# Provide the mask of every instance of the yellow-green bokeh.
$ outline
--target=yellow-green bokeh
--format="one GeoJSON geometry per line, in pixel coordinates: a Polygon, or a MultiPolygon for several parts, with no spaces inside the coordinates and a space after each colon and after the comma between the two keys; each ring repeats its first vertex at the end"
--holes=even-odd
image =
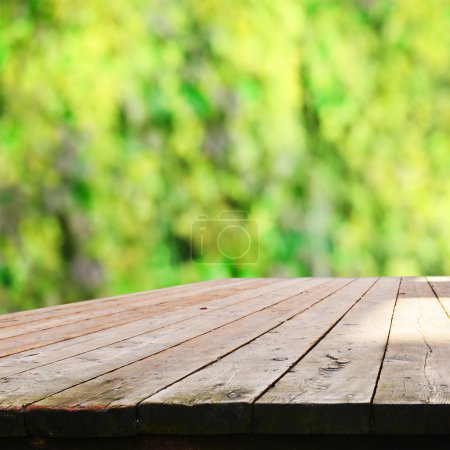
{"type": "Polygon", "coordinates": [[[450,273],[450,0],[387,0],[0,0],[0,312],[15,310],[225,276],[383,275],[446,274],[450,273]],[[190,237],[193,222],[202,214],[216,219],[225,210],[243,210],[258,226],[259,260],[252,264],[196,264],[191,260],[190,237]]]}

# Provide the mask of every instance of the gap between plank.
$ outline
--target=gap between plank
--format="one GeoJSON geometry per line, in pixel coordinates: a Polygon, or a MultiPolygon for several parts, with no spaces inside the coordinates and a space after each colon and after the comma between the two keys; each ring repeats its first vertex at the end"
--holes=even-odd
{"type": "MultiPolygon", "coordinates": [[[[123,368],[158,354],[175,347],[179,346],[196,338],[207,334],[256,313],[264,310],[302,294],[308,291],[307,289],[291,296],[258,310],[240,317],[228,323],[205,332],[177,344],[158,351],[150,355],[138,359],[134,361],[90,378],[81,382],[53,393],[50,395],[55,395],[75,387],[93,380],[99,377],[123,368]]],[[[353,278],[347,283],[303,310],[295,314],[287,320],[303,312],[333,294],[337,292],[344,287],[355,281],[358,278],[353,278]]],[[[49,396],[48,395],[24,405],[21,410],[23,414],[30,406],[43,400],[49,396]]],[[[218,359],[215,360],[177,380],[173,383],[171,383],[163,388],[163,389],[170,386],[175,383],[213,363],[218,359]]],[[[227,353],[221,356],[221,358],[252,341],[252,340],[247,342],[227,353]]],[[[135,405],[135,409],[137,414],[137,407],[145,398],[135,405]]],[[[313,287],[315,287],[330,281],[329,279],[313,287]]],[[[263,334],[280,325],[280,324],[266,331],[263,334]]],[[[25,428],[27,428],[26,423],[27,419],[25,414],[25,428]]],[[[138,415],[136,414],[136,422],[138,422],[138,415]]],[[[153,395],[160,390],[152,394],[153,395]]]]}
{"type": "MultiPolygon", "coordinates": [[[[58,324],[35,330],[32,330],[6,337],[0,338],[0,342],[3,340],[19,337],[42,331],[57,329],[89,320],[101,319],[127,312],[134,312],[146,308],[161,306],[166,304],[168,305],[175,300],[169,298],[169,300],[157,297],[148,299],[148,301],[154,300],[157,302],[144,305],[138,305],[139,299],[134,297],[134,294],[128,294],[129,300],[137,303],[134,305],[129,305],[132,307],[120,310],[120,306],[126,306],[125,304],[121,305],[120,300],[127,300],[127,296],[118,299],[116,303],[112,305],[118,307],[119,310],[107,312],[90,317],[86,317],[76,318],[72,321],[58,325],[58,324]]],[[[219,290],[225,288],[219,285],[217,286],[213,286],[204,292],[201,291],[197,294],[189,295],[186,297],[182,297],[181,300],[195,298],[195,295],[206,295],[214,293],[215,290],[219,290]]],[[[46,317],[40,317],[40,318],[22,323],[18,323],[10,324],[4,327],[0,328],[0,335],[1,335],[2,330],[21,326],[20,325],[38,322],[42,322],[45,323],[46,317]]],[[[81,309],[74,312],[74,315],[78,314],[89,313],[89,306],[85,309],[81,309]]],[[[111,305],[102,305],[94,310],[95,311],[101,312],[104,306],[111,306],[111,305]]],[[[142,294],[142,296],[151,293],[154,291],[147,291],[142,294]]],[[[56,316],[50,317],[47,320],[56,319],[60,316],[56,316]]],[[[134,319],[129,322],[124,323],[130,323],[142,319],[134,319]]],[[[141,295],[139,293],[136,297],[141,295]]],[[[105,329],[111,328],[110,326],[105,329]]],[[[97,300],[91,300],[94,302],[97,300]]]]}
{"type": "MultiPolygon", "coordinates": [[[[138,425],[139,423],[139,405],[147,399],[157,394],[163,390],[206,368],[211,365],[215,363],[221,359],[231,354],[237,350],[247,345],[256,340],[262,336],[268,333],[297,316],[305,312],[329,297],[335,294],[345,287],[358,280],[358,277],[351,280],[351,281],[325,296],[318,300],[301,311],[294,314],[280,323],[268,329],[264,332],[239,346],[197,369],[191,372],[160,389],[154,392],[148,397],[144,398],[135,405],[137,421],[138,425]]],[[[377,282],[379,277],[369,288],[366,292],[377,282]]],[[[290,298],[295,297],[295,295],[286,299],[287,300],[290,298]]],[[[265,391],[261,394],[263,395],[265,391]]],[[[259,398],[260,396],[256,397],[259,398]]]]}
{"type": "MultiPolygon", "coordinates": [[[[113,301],[125,299],[128,297],[137,297],[151,293],[177,288],[188,287],[188,286],[192,287],[204,283],[219,282],[218,286],[222,285],[220,283],[226,280],[237,280],[240,278],[221,278],[219,279],[189,283],[182,285],[173,285],[150,290],[142,291],[133,293],[129,293],[106,297],[82,300],[79,300],[54,306],[48,306],[22,311],[18,311],[2,314],[0,316],[1,319],[10,320],[15,320],[15,317],[23,318],[22,317],[38,315],[47,311],[53,312],[71,308],[73,307],[89,305],[96,302],[107,303],[113,301]]],[[[255,280],[264,278],[243,278],[247,280],[253,279],[255,280]]]]}
{"type": "Polygon", "coordinates": [[[439,296],[436,292],[432,285],[428,279],[428,277],[425,277],[426,280],[429,286],[434,294],[447,317],[450,319],[450,315],[449,313],[442,303],[439,296]]]}
{"type": "MultiPolygon", "coordinates": [[[[169,326],[181,323],[185,321],[193,319],[205,314],[200,313],[199,314],[188,317],[169,324],[163,325],[160,327],[156,328],[131,336],[106,344],[87,350],[59,359],[30,368],[17,372],[13,374],[14,376],[22,373],[42,367],[71,358],[75,356],[78,356],[110,345],[115,344],[131,339],[135,338],[144,334],[160,330],[169,326]]],[[[61,343],[82,337],[101,332],[111,329],[111,328],[120,327],[124,325],[129,325],[133,322],[138,322],[144,319],[133,319],[132,321],[114,325],[113,326],[98,330],[95,330],[86,334],[65,339],[47,344],[41,347],[37,347],[36,349],[27,349],[20,352],[9,355],[4,356],[4,358],[8,358],[10,356],[20,356],[20,353],[28,352],[34,350],[44,350],[48,346],[61,343]]],[[[219,311],[228,307],[233,306],[242,301],[242,300],[239,300],[234,303],[220,307],[213,311],[219,311]]],[[[243,300],[245,301],[244,302],[252,300],[258,296],[243,300]]],[[[318,286],[330,280],[325,278],[323,283],[316,285],[318,286]]],[[[267,287],[273,286],[272,285],[268,284],[267,287]]],[[[273,287],[277,284],[275,282],[273,287]]],[[[249,288],[252,289],[258,289],[256,288],[249,288]]],[[[168,311],[164,312],[168,314],[168,311]]],[[[0,381],[3,377],[0,377],[0,381]]],[[[182,343],[187,342],[186,340],[182,343]]],[[[200,305],[204,303],[199,303],[200,305]]],[[[241,317],[246,317],[245,315],[241,317]]],[[[309,278],[304,279],[308,280],[309,278]]],[[[215,299],[210,301],[217,300],[215,299]]]]}
{"type": "Polygon", "coordinates": [[[402,285],[403,277],[400,277],[399,285],[398,287],[395,301],[391,316],[390,324],[385,346],[381,362],[375,383],[374,389],[370,401],[370,412],[369,429],[369,433],[373,435],[373,403],[381,375],[384,362],[387,351],[388,346],[392,327],[394,315],[397,304],[400,291],[402,285]]]}
{"type": "Polygon", "coordinates": [[[252,419],[253,433],[255,433],[254,424],[254,406],[257,401],[283,377],[296,365],[316,347],[328,334],[342,319],[351,309],[355,307],[373,286],[380,280],[379,276],[374,282],[350,307],[337,319],[311,347],[299,358],[292,363],[285,372],[283,372],[280,376],[258,395],[253,399],[252,404],[252,419]]]}

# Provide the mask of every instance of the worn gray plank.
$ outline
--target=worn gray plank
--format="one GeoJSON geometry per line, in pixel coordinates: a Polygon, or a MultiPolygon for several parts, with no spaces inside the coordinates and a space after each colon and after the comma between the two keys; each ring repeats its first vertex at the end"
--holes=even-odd
{"type": "MultiPolygon", "coordinates": [[[[297,295],[295,285],[290,287],[290,297],[286,298],[287,291],[265,296],[256,300],[252,312],[249,308],[245,313],[252,313],[242,317],[250,302],[236,307],[235,320],[231,322],[234,313],[228,314],[225,326],[223,321],[219,322],[221,316],[217,313],[208,328],[215,327],[213,331],[202,335],[159,353],[105,374],[49,397],[28,407],[26,417],[30,431],[45,430],[52,435],[70,435],[75,432],[90,435],[115,434],[114,420],[120,420],[121,433],[126,425],[129,433],[136,433],[136,417],[130,421],[130,413],[136,414],[135,404],[172,383],[224,356],[305,309],[349,283],[352,279],[341,279],[323,283],[297,295]],[[103,410],[104,414],[98,415],[96,422],[92,419],[89,427],[78,428],[82,415],[93,410],[103,410]],[[123,413],[121,418],[117,413],[123,413]]],[[[194,329],[206,326],[204,317],[195,324],[194,329]]],[[[163,341],[174,339],[172,333],[162,337],[163,341]]],[[[193,336],[187,327],[182,333],[186,336],[193,336]]],[[[113,354],[111,360],[114,365],[118,355],[113,354]]],[[[120,352],[119,357],[124,358],[120,352]]]]}
{"type": "MultiPolygon", "coordinates": [[[[129,321],[129,316],[123,317],[115,326],[104,329],[105,322],[100,323],[100,330],[69,339],[0,358],[0,377],[10,376],[102,347],[150,332],[195,317],[200,316],[225,307],[243,302],[261,295],[274,291],[283,286],[280,281],[272,279],[271,283],[259,281],[257,287],[253,284],[229,286],[226,291],[216,290],[212,293],[196,295],[194,299],[183,299],[176,301],[168,308],[155,306],[154,314],[149,317],[138,315],[132,317],[140,317],[140,320],[129,321]]],[[[83,331],[87,332],[87,328],[83,324],[83,331]]]]}
{"type": "Polygon", "coordinates": [[[375,433],[388,434],[450,434],[450,321],[446,313],[432,291],[425,278],[404,278],[401,285],[399,297],[395,311],[387,350],[373,403],[373,427],[375,433]]]}
{"type": "MultiPolygon", "coordinates": [[[[142,433],[187,434],[209,434],[248,433],[253,431],[253,402],[259,396],[301,358],[310,348],[316,342],[372,287],[368,295],[373,291],[380,293],[384,288],[373,288],[376,278],[361,278],[298,315],[218,361],[163,390],[139,404],[139,428],[142,433]]],[[[268,416],[272,416],[271,411],[267,411],[268,416]]]]}
{"type": "Polygon", "coordinates": [[[302,433],[361,434],[370,432],[370,405],[386,346],[393,312],[400,282],[400,278],[382,278],[310,352],[257,401],[254,406],[255,430],[262,433],[298,434],[302,433]]]}
{"type": "Polygon", "coordinates": [[[13,376],[1,380],[0,387],[0,410],[9,410],[13,408],[20,408],[44,398],[48,395],[52,394],[126,365],[164,350],[229,323],[268,307],[315,285],[319,285],[326,280],[317,279],[311,280],[291,279],[282,282],[272,291],[261,293],[242,303],[211,311],[200,317],[198,316],[160,329],[154,332],[147,333],[106,346],[54,363],[13,376]]]}
{"type": "MultiPolygon", "coordinates": [[[[237,283],[233,280],[229,285],[223,284],[219,287],[209,287],[203,290],[199,287],[188,289],[184,292],[168,294],[164,296],[143,295],[136,299],[132,298],[118,300],[112,304],[93,304],[90,308],[81,309],[63,316],[54,317],[40,316],[39,320],[33,320],[29,322],[19,323],[0,329],[0,357],[7,355],[12,342],[14,348],[18,346],[21,350],[29,342],[31,348],[48,343],[78,335],[82,332],[88,332],[93,329],[95,331],[99,326],[104,327],[132,321],[142,317],[154,315],[160,310],[169,310],[186,305],[220,297],[234,287],[236,289],[249,287],[256,282],[244,281],[237,283]]],[[[255,283],[267,284],[269,281],[261,280],[255,283]]]]}
{"type": "Polygon", "coordinates": [[[242,282],[242,279],[232,278],[224,279],[213,280],[163,288],[153,290],[102,298],[81,301],[34,309],[30,310],[4,314],[0,315],[0,328],[27,323],[44,318],[57,317],[76,313],[88,309],[106,308],[118,302],[133,302],[145,298],[165,298],[175,293],[178,297],[183,295],[187,292],[205,292],[216,287],[223,285],[229,285],[242,282]]]}
{"type": "Polygon", "coordinates": [[[0,435],[17,436],[28,434],[55,436],[112,436],[142,433],[326,433],[431,434],[450,433],[449,385],[450,363],[450,277],[430,277],[426,278],[405,278],[400,285],[400,294],[393,314],[398,278],[381,278],[364,294],[374,279],[279,279],[225,280],[170,289],[90,302],[9,315],[0,319],[0,350],[15,344],[15,353],[0,358],[0,435]],[[107,323],[108,328],[91,328],[91,323],[106,321],[114,314],[126,322],[107,323]],[[60,340],[44,344],[53,335],[60,340]],[[102,309],[110,309],[113,314],[103,314],[102,309]],[[385,346],[391,320],[390,339],[385,346]],[[26,344],[38,348],[27,350],[26,344]]]}
{"type": "Polygon", "coordinates": [[[446,314],[450,317],[450,277],[440,276],[442,277],[427,277],[427,280],[441,304],[445,310],[446,314]]]}
{"type": "Polygon", "coordinates": [[[88,306],[79,305],[76,309],[71,311],[61,310],[54,312],[42,313],[38,316],[32,318],[27,316],[11,323],[4,321],[0,315],[0,341],[12,337],[53,328],[59,329],[65,325],[94,319],[98,317],[102,320],[108,320],[111,316],[127,312],[141,311],[140,314],[146,314],[146,308],[152,308],[160,306],[171,307],[176,305],[180,302],[201,297],[206,299],[215,294],[222,295],[233,287],[244,289],[256,283],[268,284],[269,280],[260,280],[232,280],[228,283],[222,281],[221,285],[214,285],[187,287],[185,291],[173,292],[157,295],[152,292],[135,296],[132,295],[106,302],[100,301],[94,302],[88,306]]]}
{"type": "MultiPolygon", "coordinates": [[[[42,330],[32,331],[12,337],[0,339],[0,358],[28,350],[32,350],[58,342],[64,341],[96,332],[101,330],[105,330],[125,324],[134,322],[146,317],[154,317],[159,314],[179,310],[183,310],[190,305],[201,304],[242,290],[246,291],[246,286],[251,287],[251,283],[244,286],[235,284],[225,288],[204,292],[182,295],[165,300],[159,300],[154,304],[146,305],[146,301],[141,302],[143,306],[139,307],[124,305],[111,314],[104,314],[98,315],[94,313],[83,320],[76,320],[71,322],[69,317],[68,323],[42,330]]],[[[267,281],[259,281],[261,286],[272,284],[267,281]]]]}

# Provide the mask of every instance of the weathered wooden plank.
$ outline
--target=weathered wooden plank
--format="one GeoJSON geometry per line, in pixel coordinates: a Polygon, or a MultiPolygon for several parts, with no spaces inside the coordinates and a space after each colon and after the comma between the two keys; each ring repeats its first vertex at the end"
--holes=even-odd
{"type": "MultiPolygon", "coordinates": [[[[52,394],[121,367],[150,356],[202,334],[221,327],[233,321],[237,321],[243,317],[265,309],[274,304],[316,285],[320,286],[325,280],[315,279],[311,280],[291,279],[280,283],[274,291],[264,293],[238,305],[232,305],[167,327],[91,351],[14,376],[3,379],[0,385],[0,429],[2,429],[1,421],[2,411],[9,413],[52,394]]],[[[336,284],[349,283],[350,279],[345,279],[336,284]]],[[[334,289],[334,283],[330,282],[328,289],[334,289]]],[[[264,326],[260,320],[259,327],[264,326]]]]}
{"type": "Polygon", "coordinates": [[[375,433],[396,434],[450,434],[450,320],[428,284],[425,278],[404,278],[401,284],[399,297],[395,311],[387,350],[373,403],[373,429],[375,433]]]}
{"type": "MultiPolygon", "coordinates": [[[[139,428],[142,433],[183,434],[218,434],[251,432],[253,428],[253,402],[304,355],[362,296],[370,289],[364,298],[364,304],[371,302],[375,294],[386,293],[385,282],[374,286],[376,278],[361,278],[318,303],[306,311],[294,317],[213,364],[172,385],[139,404],[139,428]]],[[[341,331],[333,334],[333,339],[340,337],[341,331]]],[[[334,347],[331,351],[340,347],[332,340],[334,347]]],[[[398,283],[391,283],[393,288],[398,288],[398,283]]],[[[272,417],[271,411],[267,410],[267,417],[272,417]]],[[[346,353],[349,344],[345,342],[346,353]]],[[[296,394],[290,391],[291,398],[296,394]]]]}
{"type": "Polygon", "coordinates": [[[83,322],[83,326],[88,322],[97,318],[102,321],[114,316],[121,315],[125,312],[138,312],[138,316],[142,316],[146,314],[152,315],[156,309],[162,306],[166,308],[175,308],[183,302],[185,303],[206,301],[226,295],[229,290],[245,290],[253,286],[264,285],[275,282],[275,280],[261,280],[255,281],[245,280],[237,283],[233,280],[229,285],[223,284],[219,287],[209,287],[206,289],[199,288],[160,297],[150,296],[142,296],[137,299],[130,299],[119,300],[111,304],[94,304],[87,308],[72,312],[63,316],[49,317],[45,316],[34,320],[8,326],[0,329],[0,341],[16,336],[20,336],[38,331],[60,328],[73,323],[83,322]]]}
{"type": "Polygon", "coordinates": [[[61,436],[127,435],[137,433],[343,433],[450,433],[449,385],[450,369],[450,277],[426,278],[406,278],[401,284],[397,307],[392,315],[398,279],[381,279],[358,301],[358,290],[362,291],[367,279],[344,279],[238,280],[230,284],[225,281],[189,289],[127,298],[125,307],[121,299],[92,304],[94,318],[84,306],[35,313],[0,328],[1,344],[22,346],[21,338],[35,339],[39,335],[78,326],[82,335],[0,358],[0,435],[19,436],[26,433],[61,436]],[[128,322],[108,323],[109,327],[86,334],[90,323],[106,321],[115,314],[128,322]],[[392,325],[388,348],[386,338],[391,318],[392,325]],[[99,312],[110,308],[113,313],[104,315],[99,312]],[[46,321],[53,328],[40,329],[46,321]]]}
{"type": "Polygon", "coordinates": [[[370,290],[316,346],[255,403],[254,408],[255,431],[263,433],[302,434],[300,433],[344,434],[348,433],[361,434],[370,433],[370,406],[380,368],[386,347],[392,316],[400,282],[400,278],[383,278],[370,290]]]}
{"type": "MultiPolygon", "coordinates": [[[[203,302],[189,306],[182,301],[176,303],[178,308],[172,308],[165,312],[161,308],[157,315],[130,322],[124,320],[124,324],[115,326],[113,330],[109,328],[52,344],[0,358],[0,376],[4,377],[13,375],[80,354],[108,345],[160,329],[166,326],[178,323],[191,318],[203,315],[228,306],[237,304],[274,291],[285,286],[283,282],[272,279],[271,283],[259,283],[260,287],[254,287],[246,289],[242,292],[236,287],[227,289],[227,294],[217,298],[212,298],[207,303],[203,302]]],[[[306,278],[299,283],[308,281],[306,278]]]]}
{"type": "Polygon", "coordinates": [[[441,304],[445,310],[446,314],[450,317],[450,277],[446,277],[440,276],[442,277],[427,277],[427,280],[441,304]]]}
{"type": "MultiPolygon", "coordinates": [[[[111,369],[118,358],[122,367],[51,396],[27,408],[26,421],[31,432],[36,433],[46,432],[52,435],[112,435],[128,433],[136,433],[136,403],[174,382],[235,350],[275,326],[297,314],[349,283],[352,279],[340,279],[321,284],[303,293],[296,293],[295,286],[291,286],[289,296],[284,293],[276,293],[264,296],[256,300],[251,313],[250,302],[240,305],[234,314],[230,309],[224,321],[222,312],[212,315],[209,327],[212,331],[192,339],[186,340],[192,333],[189,328],[183,330],[184,343],[123,367],[126,354],[119,353],[111,354],[108,365],[111,369]],[[101,409],[102,414],[94,414],[101,409]],[[245,310],[246,317],[242,317],[245,310]]],[[[42,386],[33,386],[32,391],[47,395],[58,385],[61,374],[61,369],[51,383],[46,383],[42,386]]],[[[8,398],[9,405],[23,402],[28,390],[17,392],[11,392],[8,398]]],[[[196,330],[209,326],[203,316],[194,326],[196,330]]],[[[72,364],[64,366],[62,377],[68,377],[73,371],[72,364]]],[[[43,378],[34,376],[30,381],[43,383],[43,378]]],[[[161,340],[173,339],[173,331],[169,335],[163,336],[161,340]]],[[[85,366],[84,372],[92,373],[92,368],[85,366]]],[[[93,368],[98,364],[96,355],[96,361],[90,363],[93,368]]],[[[69,382],[73,384],[79,373],[69,382]]],[[[139,344],[135,344],[133,351],[134,354],[139,344]]],[[[63,385],[67,387],[67,380],[63,380],[63,385]]],[[[144,342],[146,348],[151,344],[144,342]]]]}
{"type": "Polygon", "coordinates": [[[70,314],[80,309],[93,308],[105,306],[109,303],[119,301],[133,301],[142,296],[164,296],[168,294],[179,294],[192,289],[199,289],[205,290],[224,284],[228,285],[234,281],[238,282],[242,279],[232,278],[222,279],[199,282],[176,286],[172,286],[163,288],[121,295],[102,298],[86,300],[46,307],[38,308],[31,310],[8,313],[0,315],[0,324],[7,326],[11,323],[19,323],[23,320],[30,321],[43,315],[49,315],[54,314],[58,315],[65,314],[70,314]]]}
{"type": "MultiPolygon", "coordinates": [[[[147,316],[152,317],[158,314],[170,311],[179,310],[191,304],[197,304],[223,297],[225,291],[230,293],[240,291],[241,285],[229,287],[197,294],[187,295],[178,299],[174,297],[169,300],[160,302],[156,304],[128,310],[126,305],[122,306],[116,313],[103,315],[84,320],[66,324],[59,327],[57,326],[48,329],[31,332],[21,335],[0,339],[0,358],[20,352],[37,348],[57,342],[62,341],[135,321],[147,316]]],[[[267,280],[257,282],[263,286],[271,283],[267,280]]]]}
{"type": "Polygon", "coordinates": [[[181,291],[162,294],[157,295],[151,292],[147,294],[133,295],[105,302],[102,301],[94,302],[86,306],[82,304],[69,311],[65,310],[52,311],[48,312],[43,311],[41,314],[31,317],[27,316],[8,321],[2,320],[2,316],[0,316],[0,340],[37,331],[58,327],[68,324],[83,321],[87,319],[103,316],[107,316],[124,311],[163,304],[169,306],[173,305],[175,300],[179,301],[203,295],[206,299],[207,294],[218,292],[222,295],[228,289],[233,286],[244,286],[257,282],[264,283],[264,280],[255,281],[251,280],[230,280],[229,284],[224,282],[219,285],[196,286],[192,288],[187,287],[185,291],[181,291]]]}

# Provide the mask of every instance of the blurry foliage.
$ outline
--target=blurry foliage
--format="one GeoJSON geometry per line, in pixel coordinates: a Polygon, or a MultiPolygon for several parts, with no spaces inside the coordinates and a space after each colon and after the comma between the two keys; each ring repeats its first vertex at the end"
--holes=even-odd
{"type": "Polygon", "coordinates": [[[450,272],[450,175],[450,2],[446,0],[172,0],[26,0],[0,0],[0,312],[10,311],[221,276],[261,276],[441,274],[450,272]],[[247,211],[249,218],[259,223],[260,261],[252,265],[197,265],[190,260],[190,226],[200,214],[216,217],[230,208],[247,211]]]}

